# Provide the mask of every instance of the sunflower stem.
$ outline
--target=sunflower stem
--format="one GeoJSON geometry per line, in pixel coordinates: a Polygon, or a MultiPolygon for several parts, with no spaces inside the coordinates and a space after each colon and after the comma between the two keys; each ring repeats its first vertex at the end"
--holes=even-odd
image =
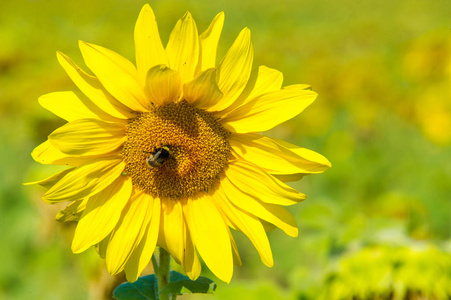
{"type": "MultiPolygon", "coordinates": [[[[170,254],[164,249],[160,247],[159,250],[159,260],[158,275],[156,271],[155,275],[156,275],[158,279],[159,299],[162,300],[168,300],[170,299],[170,294],[166,293],[167,294],[161,294],[161,291],[168,285],[170,277],[169,278],[170,270],[170,254]]],[[[176,299],[172,297],[171,297],[172,299],[176,299]]]]}
{"type": "Polygon", "coordinates": [[[151,260],[153,267],[153,269],[156,277],[157,276],[158,278],[159,271],[159,267],[155,254],[153,254],[151,260]]]}

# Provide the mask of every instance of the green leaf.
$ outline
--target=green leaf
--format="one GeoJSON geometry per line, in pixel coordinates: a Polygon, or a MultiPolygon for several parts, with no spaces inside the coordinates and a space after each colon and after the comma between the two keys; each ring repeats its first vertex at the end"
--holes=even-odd
{"type": "Polygon", "coordinates": [[[215,290],[217,285],[210,279],[205,277],[200,277],[194,281],[190,280],[189,277],[175,271],[170,271],[170,283],[163,289],[161,291],[162,294],[168,294],[166,293],[174,294],[178,294],[180,295],[190,293],[208,293],[212,294],[215,290]]]}
{"type": "Polygon", "coordinates": [[[158,299],[157,295],[158,291],[158,284],[156,276],[153,274],[151,275],[143,276],[138,278],[138,280],[132,283],[126,282],[120,285],[115,289],[113,293],[113,297],[118,300],[147,300],[149,299],[154,300],[158,299]]]}

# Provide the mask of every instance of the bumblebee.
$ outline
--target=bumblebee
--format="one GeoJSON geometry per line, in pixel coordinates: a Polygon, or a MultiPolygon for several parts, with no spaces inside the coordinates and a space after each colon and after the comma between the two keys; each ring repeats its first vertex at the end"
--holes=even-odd
{"type": "Polygon", "coordinates": [[[162,166],[166,161],[168,159],[169,159],[171,154],[168,146],[163,146],[159,148],[154,148],[154,152],[143,152],[150,154],[148,158],[146,160],[146,165],[148,169],[153,169],[153,168],[162,166]]]}

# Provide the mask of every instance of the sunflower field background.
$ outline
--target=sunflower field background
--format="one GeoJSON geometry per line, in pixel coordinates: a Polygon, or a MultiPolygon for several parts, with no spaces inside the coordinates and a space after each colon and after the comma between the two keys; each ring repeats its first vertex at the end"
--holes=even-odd
{"type": "MultiPolygon", "coordinates": [[[[161,0],[149,2],[155,12],[164,45],[175,22],[188,10],[193,14],[199,30],[203,32],[217,12],[224,11],[227,16],[217,56],[222,57],[242,28],[250,27],[255,51],[254,64],[275,68],[284,73],[284,84],[309,83],[320,96],[305,112],[267,133],[326,155],[333,167],[323,174],[308,176],[293,186],[309,196],[307,200],[290,208],[299,225],[299,237],[294,239],[276,231],[269,233],[275,264],[273,268],[265,267],[249,241],[242,235],[235,235],[244,265],[236,268],[230,284],[219,282],[215,296],[191,295],[181,299],[377,299],[395,299],[400,295],[406,299],[444,299],[451,296],[451,4],[448,0],[357,1],[345,0],[238,1],[161,0]]],[[[77,44],[78,39],[104,46],[134,61],[133,29],[137,15],[146,1],[94,1],[20,0],[0,2],[0,163],[0,299],[100,299],[124,279],[110,277],[93,249],[75,256],[70,249],[73,227],[55,222],[54,217],[61,207],[48,205],[40,200],[44,190],[21,184],[52,175],[56,169],[33,162],[30,152],[64,121],[39,107],[37,97],[55,91],[71,90],[75,87],[56,61],[55,51],[62,51],[79,63],[83,62],[77,44]]],[[[204,267],[203,276],[215,277],[204,267]]]]}

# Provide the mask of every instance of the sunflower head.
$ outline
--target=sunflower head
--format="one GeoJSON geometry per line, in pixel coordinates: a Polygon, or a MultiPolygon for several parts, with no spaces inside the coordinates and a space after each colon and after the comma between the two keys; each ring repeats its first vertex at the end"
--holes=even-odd
{"type": "Polygon", "coordinates": [[[149,261],[156,246],[166,249],[184,269],[190,278],[197,279],[201,270],[200,255],[205,263],[220,279],[229,282],[233,272],[233,265],[242,263],[230,229],[243,232],[255,246],[264,264],[272,267],[273,259],[266,231],[276,226],[292,237],[297,235],[296,221],[284,207],[305,200],[305,195],[286,185],[285,181],[300,180],[304,175],[322,172],[331,166],[326,158],[310,150],[259,134],[295,116],[315,100],[316,95],[307,84],[282,87],[282,73],[264,66],[253,68],[253,49],[248,28],[243,29],[224,57],[216,65],[216,53],[225,15],[220,12],[200,36],[193,18],[187,12],[177,23],[165,48],[161,42],[154,14],[149,5],[145,5],[139,15],[135,30],[136,65],[114,52],[97,45],[80,42],[80,49],[91,74],[84,71],[65,55],[58,52],[57,59],[79,90],[68,92],[57,92],[41,96],[40,105],[69,122],[50,134],[47,140],[32,152],[33,159],[43,164],[66,165],[70,168],[37,183],[48,189],[42,198],[49,203],[72,202],[56,218],[61,221],[78,221],[71,249],[78,254],[94,245],[113,275],[125,270],[128,281],[135,281],[149,261]]]}
{"type": "Polygon", "coordinates": [[[231,150],[228,140],[228,133],[211,113],[192,106],[184,100],[153,107],[150,111],[139,115],[128,124],[126,133],[127,139],[123,146],[121,154],[126,164],[126,173],[131,177],[134,184],[137,188],[157,197],[177,199],[192,196],[200,192],[207,192],[220,180],[228,163],[231,150]]]}

